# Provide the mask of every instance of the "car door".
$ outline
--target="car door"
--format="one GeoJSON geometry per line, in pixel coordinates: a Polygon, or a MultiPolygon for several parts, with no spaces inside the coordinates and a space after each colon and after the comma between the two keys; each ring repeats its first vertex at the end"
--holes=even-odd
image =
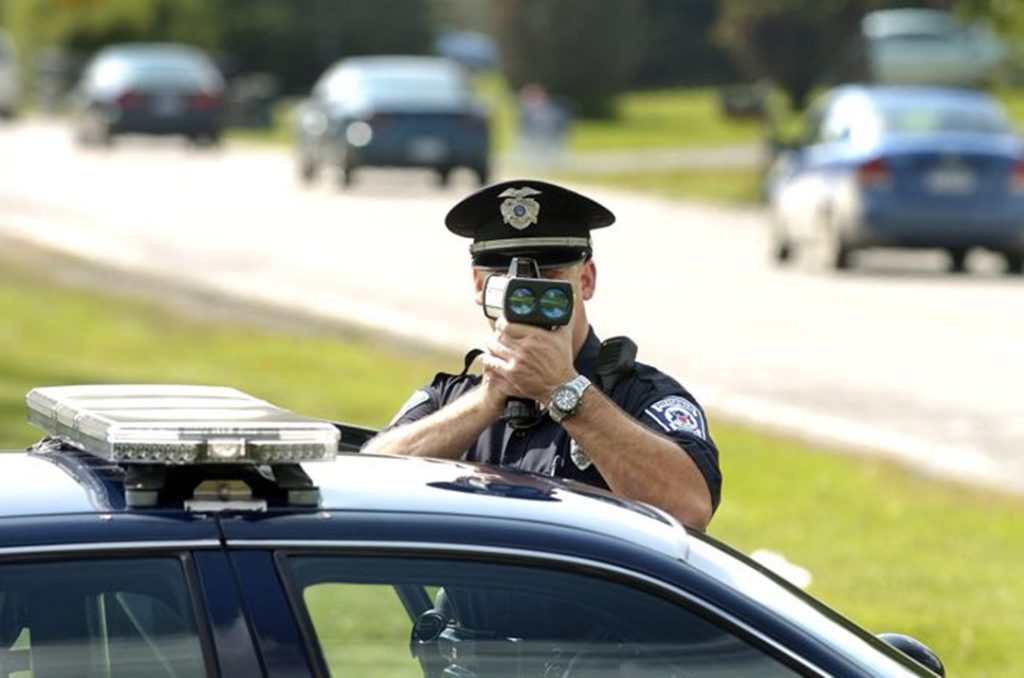
{"type": "Polygon", "coordinates": [[[844,158],[849,152],[848,148],[855,122],[855,102],[849,97],[839,96],[824,101],[808,118],[807,142],[794,162],[784,191],[780,198],[782,212],[791,238],[804,243],[814,240],[818,235],[823,216],[831,202],[841,179],[844,158]]]}
{"type": "Polygon", "coordinates": [[[517,522],[420,515],[322,511],[317,513],[224,522],[224,532],[268,676],[299,675],[309,667],[314,675],[441,676],[556,676],[792,675],[818,671],[763,634],[664,581],[621,565],[579,555],[622,544],[549,526],[525,526],[517,522]],[[538,542],[576,544],[571,555],[527,547],[536,532],[538,542]]]}
{"type": "Polygon", "coordinates": [[[176,676],[259,675],[261,671],[237,594],[237,589],[213,520],[112,512],[104,514],[21,516],[0,520],[0,635],[0,676],[176,676]]]}
{"type": "Polygon", "coordinates": [[[525,552],[492,553],[485,549],[466,549],[457,554],[398,547],[375,553],[281,549],[274,554],[319,673],[330,675],[461,676],[591,676],[595,675],[672,676],[707,674],[738,676],[788,676],[798,674],[786,658],[738,628],[720,625],[709,610],[687,605],[622,572],[613,572],[525,552]]]}
{"type": "Polygon", "coordinates": [[[298,105],[296,111],[296,121],[299,150],[304,157],[317,164],[327,161],[328,153],[324,146],[329,140],[331,129],[330,93],[339,77],[339,70],[337,66],[331,68],[321,76],[314,86],[309,96],[298,105]]]}

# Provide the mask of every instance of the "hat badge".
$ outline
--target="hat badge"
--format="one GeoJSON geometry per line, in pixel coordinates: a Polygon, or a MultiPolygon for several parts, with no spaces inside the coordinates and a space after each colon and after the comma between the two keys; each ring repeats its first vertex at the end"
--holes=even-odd
{"type": "Polygon", "coordinates": [[[520,188],[508,188],[497,197],[506,199],[500,204],[500,210],[505,223],[518,230],[522,230],[537,222],[539,216],[540,204],[530,196],[539,195],[540,191],[527,187],[520,188]]]}

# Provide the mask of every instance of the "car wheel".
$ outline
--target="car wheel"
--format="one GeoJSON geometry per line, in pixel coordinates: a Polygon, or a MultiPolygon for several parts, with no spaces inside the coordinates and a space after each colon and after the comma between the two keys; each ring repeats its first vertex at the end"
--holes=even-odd
{"type": "Polygon", "coordinates": [[[487,185],[490,180],[490,173],[488,167],[484,166],[475,168],[474,170],[478,183],[481,187],[487,185]]]}
{"type": "Polygon", "coordinates": [[[445,187],[449,186],[451,182],[452,168],[444,167],[440,168],[437,168],[438,180],[440,186],[445,187]]]}
{"type": "Polygon", "coordinates": [[[1024,252],[1016,251],[1006,252],[1003,254],[1006,264],[1006,273],[1013,275],[1024,275],[1024,252]]]}
{"type": "Polygon", "coordinates": [[[195,148],[206,149],[215,148],[219,146],[220,142],[219,134],[215,133],[204,133],[202,134],[197,134],[189,137],[189,141],[195,148]]]}
{"type": "Polygon", "coordinates": [[[302,155],[299,159],[298,167],[300,180],[305,184],[310,184],[314,182],[319,178],[320,164],[313,159],[302,155]]]}
{"type": "Polygon", "coordinates": [[[97,130],[97,145],[107,148],[110,148],[114,146],[115,136],[108,125],[104,124],[97,130]]]}
{"type": "Polygon", "coordinates": [[[775,217],[772,221],[771,232],[771,256],[773,261],[778,264],[783,264],[792,260],[794,253],[794,246],[791,240],[786,233],[786,228],[779,218],[775,217]]]}
{"type": "Polygon", "coordinates": [[[77,145],[83,148],[87,148],[95,145],[95,138],[83,121],[79,122],[74,129],[74,140],[77,145]]]}
{"type": "Polygon", "coordinates": [[[343,188],[351,187],[354,183],[355,179],[355,168],[348,165],[342,165],[338,171],[338,185],[343,188]]]}
{"type": "Polygon", "coordinates": [[[962,273],[966,272],[966,261],[969,250],[966,248],[950,248],[948,252],[950,259],[949,271],[953,273],[962,273]]]}
{"type": "Polygon", "coordinates": [[[851,256],[852,250],[842,237],[841,231],[833,215],[822,219],[817,238],[814,244],[815,254],[815,268],[820,271],[841,271],[848,270],[851,266],[851,256]]]}

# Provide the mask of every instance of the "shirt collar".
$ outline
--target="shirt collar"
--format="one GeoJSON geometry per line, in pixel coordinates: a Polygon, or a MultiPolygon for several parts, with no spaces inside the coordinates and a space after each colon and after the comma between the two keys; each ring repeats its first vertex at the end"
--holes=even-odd
{"type": "Polygon", "coordinates": [[[574,362],[574,367],[579,374],[585,376],[593,382],[597,382],[597,376],[598,357],[600,349],[600,342],[591,325],[588,329],[588,334],[584,343],[574,362]]]}

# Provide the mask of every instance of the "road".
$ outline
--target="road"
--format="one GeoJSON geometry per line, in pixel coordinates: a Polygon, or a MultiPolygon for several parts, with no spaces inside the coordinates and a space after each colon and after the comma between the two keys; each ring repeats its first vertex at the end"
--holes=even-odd
{"type": "MultiPolygon", "coordinates": [[[[736,419],[856,449],[896,455],[927,472],[1024,492],[1024,309],[1024,281],[998,274],[995,259],[981,253],[968,263],[977,270],[966,276],[947,276],[941,253],[866,255],[855,272],[838,276],[770,266],[762,213],[754,209],[724,209],[646,198],[601,188],[586,189],[618,215],[617,225],[594,233],[600,285],[590,313],[600,335],[630,334],[640,346],[640,358],[679,377],[715,417],[736,419]]],[[[285,151],[242,146],[216,151],[190,150],[175,142],[129,141],[109,151],[77,151],[64,128],[34,121],[0,129],[0,231],[16,238],[223,293],[303,310],[315,315],[460,350],[480,341],[485,323],[472,301],[466,242],[443,229],[443,214],[472,187],[466,176],[446,190],[416,172],[372,173],[346,193],[326,181],[310,189],[298,185],[290,156],[285,151]]]]}

